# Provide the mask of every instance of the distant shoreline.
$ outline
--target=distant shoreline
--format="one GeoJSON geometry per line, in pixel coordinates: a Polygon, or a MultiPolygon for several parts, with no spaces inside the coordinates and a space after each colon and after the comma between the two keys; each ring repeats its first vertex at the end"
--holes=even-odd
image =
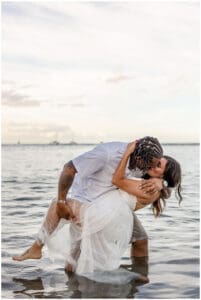
{"type": "MultiPolygon", "coordinates": [[[[21,143],[19,144],[15,143],[17,144],[2,144],[2,146],[49,146],[53,147],[64,146],[74,146],[72,147],[81,146],[93,146],[101,144],[102,143],[75,143],[77,144],[66,143],[52,144],[47,143],[45,144],[40,143],[34,144],[25,144],[21,143]]],[[[161,143],[161,145],[166,146],[179,146],[177,145],[183,146],[187,146],[191,145],[191,146],[195,145],[200,145],[200,143],[161,143]]]]}

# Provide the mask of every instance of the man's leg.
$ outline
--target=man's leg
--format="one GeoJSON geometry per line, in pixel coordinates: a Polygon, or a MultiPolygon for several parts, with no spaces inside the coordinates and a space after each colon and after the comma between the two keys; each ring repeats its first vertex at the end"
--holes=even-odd
{"type": "Polygon", "coordinates": [[[71,248],[71,253],[70,251],[71,257],[71,261],[68,261],[65,266],[66,273],[67,272],[74,272],[76,267],[77,261],[80,255],[80,241],[79,241],[73,246],[75,247],[71,248]]]}
{"type": "Polygon", "coordinates": [[[74,272],[76,267],[77,262],[79,258],[81,250],[80,248],[81,242],[81,233],[79,229],[72,224],[71,223],[70,228],[71,243],[70,246],[70,254],[69,259],[66,263],[66,264],[65,268],[66,272],[74,272]]]}
{"type": "Polygon", "coordinates": [[[148,276],[148,236],[145,230],[140,221],[137,217],[135,213],[133,213],[133,233],[131,243],[131,262],[132,260],[131,269],[135,272],[141,274],[146,277],[148,276]]]}
{"type": "Polygon", "coordinates": [[[131,257],[148,257],[148,239],[144,239],[140,240],[136,240],[136,241],[132,243],[131,250],[131,257]]]}
{"type": "Polygon", "coordinates": [[[143,226],[135,213],[133,213],[133,231],[131,241],[132,244],[131,249],[131,257],[148,257],[148,236],[143,226]]]}
{"type": "Polygon", "coordinates": [[[144,257],[131,257],[132,264],[131,265],[131,270],[142,275],[146,277],[148,277],[148,257],[146,256],[144,257]]]}

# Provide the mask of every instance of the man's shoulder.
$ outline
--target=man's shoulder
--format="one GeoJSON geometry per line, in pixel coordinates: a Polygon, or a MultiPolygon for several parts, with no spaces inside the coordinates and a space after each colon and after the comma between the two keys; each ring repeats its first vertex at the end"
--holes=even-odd
{"type": "Polygon", "coordinates": [[[123,147],[128,145],[128,143],[119,141],[110,141],[112,142],[101,143],[100,145],[104,147],[123,147]]]}
{"type": "Polygon", "coordinates": [[[129,143],[117,141],[111,141],[113,142],[102,143],[101,142],[100,147],[104,147],[102,148],[104,149],[108,152],[114,152],[119,151],[117,152],[121,151],[120,152],[124,151],[128,144],[129,143]]]}

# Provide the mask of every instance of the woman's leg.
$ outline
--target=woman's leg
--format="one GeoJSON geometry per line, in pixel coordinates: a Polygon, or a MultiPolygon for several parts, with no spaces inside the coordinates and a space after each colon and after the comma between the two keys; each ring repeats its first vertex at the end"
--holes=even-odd
{"type": "Polygon", "coordinates": [[[37,241],[35,241],[30,248],[26,250],[23,254],[17,256],[17,255],[12,257],[12,259],[18,261],[22,261],[28,259],[40,259],[42,256],[42,249],[44,245],[44,244],[39,245],[37,241]]]}
{"type": "Polygon", "coordinates": [[[18,256],[13,256],[13,260],[22,261],[22,260],[31,259],[40,259],[42,256],[42,249],[45,244],[47,239],[54,231],[57,227],[61,218],[68,220],[71,219],[69,218],[74,219],[74,216],[71,207],[68,203],[64,205],[61,208],[61,204],[58,208],[57,202],[53,200],[49,207],[43,223],[39,231],[36,236],[36,240],[32,245],[31,247],[27,249],[24,253],[18,256]]]}
{"type": "Polygon", "coordinates": [[[18,256],[13,256],[13,260],[22,261],[22,260],[31,259],[40,259],[42,256],[42,249],[48,236],[51,235],[58,225],[60,218],[58,215],[57,210],[57,202],[53,201],[50,205],[48,209],[48,211],[44,221],[36,237],[36,241],[33,243],[31,247],[27,249],[24,253],[18,256]]]}

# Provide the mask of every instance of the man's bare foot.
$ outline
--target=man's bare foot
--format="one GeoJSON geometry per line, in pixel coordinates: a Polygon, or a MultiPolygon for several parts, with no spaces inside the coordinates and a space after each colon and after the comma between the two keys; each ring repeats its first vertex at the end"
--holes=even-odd
{"type": "Polygon", "coordinates": [[[136,279],[135,281],[138,282],[143,282],[145,285],[145,283],[149,283],[149,278],[140,274],[137,275],[139,275],[136,279]]]}
{"type": "Polygon", "coordinates": [[[34,244],[27,250],[22,254],[18,256],[13,256],[12,259],[18,261],[22,261],[28,259],[40,259],[42,256],[42,249],[43,245],[38,245],[37,241],[36,243],[35,241],[34,244]]]}

